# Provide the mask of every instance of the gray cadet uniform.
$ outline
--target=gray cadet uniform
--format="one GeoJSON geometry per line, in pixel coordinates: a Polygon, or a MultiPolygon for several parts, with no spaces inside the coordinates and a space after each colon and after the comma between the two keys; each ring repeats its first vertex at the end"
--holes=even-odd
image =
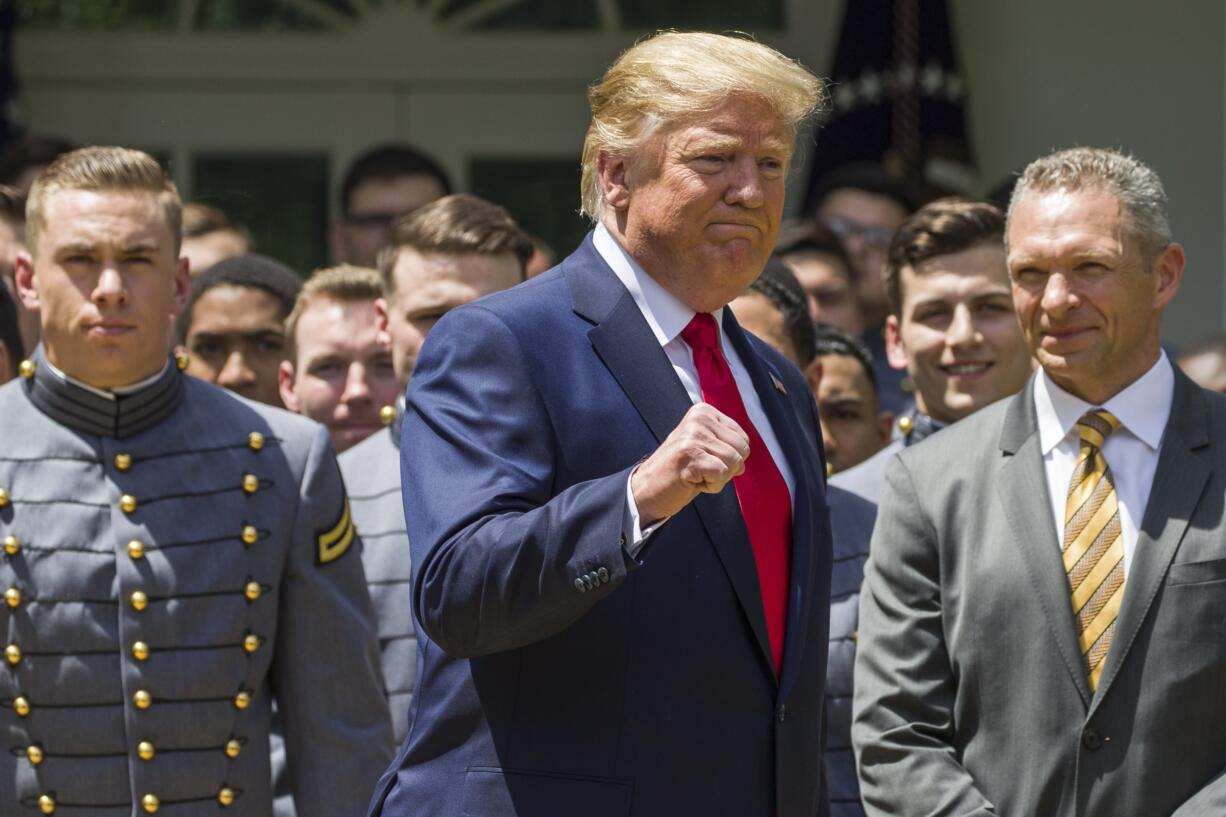
{"type": "Polygon", "coordinates": [[[395,422],[388,428],[374,434],[341,454],[339,460],[352,506],[353,517],[364,543],[362,558],[377,621],[383,668],[396,743],[402,742],[407,734],[408,712],[416,676],[417,648],[411,601],[411,564],[401,491],[399,443],[403,410],[403,396],[398,402],[395,422]]]}
{"type": "Polygon", "coordinates": [[[391,757],[390,721],[383,698],[373,622],[347,502],[325,429],[288,413],[251,403],[181,373],[172,365],[137,390],[113,398],[66,380],[37,351],[19,379],[0,388],[0,584],[6,664],[0,672],[0,719],[6,751],[0,754],[0,813],[90,815],[268,815],[271,809],[268,731],[273,690],[283,713],[292,784],[302,817],[363,814],[374,782],[391,757]]]}
{"type": "Polygon", "coordinates": [[[860,590],[876,515],[876,506],[864,498],[829,484],[827,494],[832,530],[834,556],[831,589],[830,638],[826,682],[826,751],[824,756],[830,800],[830,817],[863,817],[854,755],[850,735],[853,692],[853,672],[858,634],[860,590]]]}

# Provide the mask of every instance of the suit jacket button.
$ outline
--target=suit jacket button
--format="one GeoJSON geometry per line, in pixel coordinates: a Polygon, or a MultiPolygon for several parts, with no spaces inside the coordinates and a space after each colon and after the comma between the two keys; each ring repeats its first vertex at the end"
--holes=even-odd
{"type": "Polygon", "coordinates": [[[607,569],[602,566],[597,570],[597,575],[601,583],[606,583],[609,581],[610,575],[607,569]]]}
{"type": "Polygon", "coordinates": [[[627,541],[624,531],[620,536],[620,545],[625,548],[627,541]]]}
{"type": "Polygon", "coordinates": [[[781,704],[777,711],[777,720],[779,724],[783,724],[786,719],[786,704],[781,704]]]}
{"type": "Polygon", "coordinates": [[[574,580],[574,587],[580,592],[586,592],[587,588],[582,578],[581,577],[574,580]]]}
{"type": "Polygon", "coordinates": [[[1097,751],[1103,744],[1103,738],[1093,727],[1086,727],[1083,732],[1082,741],[1084,747],[1090,751],[1097,751]]]}

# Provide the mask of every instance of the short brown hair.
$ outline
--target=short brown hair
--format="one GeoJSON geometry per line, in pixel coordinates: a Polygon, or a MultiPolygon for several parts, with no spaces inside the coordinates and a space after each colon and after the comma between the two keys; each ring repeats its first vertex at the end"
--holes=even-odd
{"type": "Polygon", "coordinates": [[[999,245],[1003,251],[1004,229],[1004,214],[993,204],[950,197],[935,201],[923,207],[910,216],[896,232],[889,246],[886,268],[886,286],[891,312],[896,317],[901,315],[903,297],[901,275],[903,269],[909,267],[913,269],[919,264],[937,256],[955,253],[987,244],[999,245]]]}
{"type": "Polygon", "coordinates": [[[533,242],[504,208],[473,195],[460,193],[440,198],[414,211],[396,222],[393,227],[391,244],[380,253],[377,263],[385,294],[389,296],[395,292],[395,282],[392,273],[401,249],[410,248],[422,254],[467,254],[498,255],[511,252],[518,260],[522,274],[534,251],[533,242]]]}
{"type": "Polygon", "coordinates": [[[174,249],[177,255],[181,241],[182,205],[176,186],[156,160],[142,151],[120,147],[104,146],[82,148],[62,155],[49,165],[33,184],[29,192],[26,209],[27,243],[31,249],[36,245],[38,234],[44,226],[44,213],[47,199],[54,193],[63,190],[145,192],[155,195],[163,209],[174,240],[174,249]]]}
{"type": "Polygon", "coordinates": [[[198,202],[188,202],[182,205],[182,232],[184,238],[195,238],[217,232],[231,232],[240,235],[250,247],[251,237],[246,227],[215,206],[198,202]]]}
{"type": "Polygon", "coordinates": [[[17,189],[9,186],[0,184],[0,219],[14,225],[24,225],[25,218],[26,196],[17,189]]]}
{"type": "Polygon", "coordinates": [[[374,269],[345,264],[316,270],[303,285],[285,322],[286,337],[292,351],[296,348],[296,328],[301,315],[313,301],[322,299],[345,303],[349,302],[372,301],[382,296],[381,281],[378,273],[374,269]]]}

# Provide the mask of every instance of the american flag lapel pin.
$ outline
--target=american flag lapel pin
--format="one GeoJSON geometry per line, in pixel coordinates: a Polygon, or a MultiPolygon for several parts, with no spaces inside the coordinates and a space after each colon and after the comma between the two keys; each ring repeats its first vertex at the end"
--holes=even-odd
{"type": "Polygon", "coordinates": [[[774,372],[769,372],[770,378],[775,389],[784,395],[788,394],[787,390],[782,382],[774,372]]]}

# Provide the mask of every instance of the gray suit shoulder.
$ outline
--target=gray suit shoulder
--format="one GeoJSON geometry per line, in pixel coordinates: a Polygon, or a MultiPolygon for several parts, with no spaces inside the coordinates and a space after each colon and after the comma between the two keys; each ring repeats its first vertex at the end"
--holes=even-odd
{"type": "Polygon", "coordinates": [[[998,401],[939,431],[916,445],[900,447],[899,458],[914,474],[931,473],[949,475],[951,468],[962,472],[971,463],[991,461],[999,455],[1001,430],[1011,406],[1029,392],[1025,391],[1018,395],[998,401]]]}

